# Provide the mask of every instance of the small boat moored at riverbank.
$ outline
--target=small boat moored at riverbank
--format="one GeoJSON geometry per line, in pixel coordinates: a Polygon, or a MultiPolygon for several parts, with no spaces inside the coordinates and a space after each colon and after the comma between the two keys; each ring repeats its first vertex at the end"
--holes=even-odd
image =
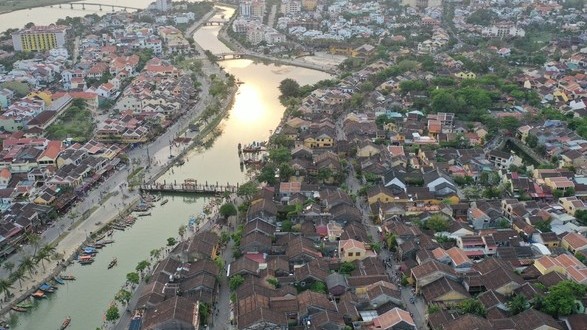
{"type": "Polygon", "coordinates": [[[52,286],[48,283],[44,283],[39,287],[39,291],[40,290],[46,293],[51,293],[55,292],[56,288],[52,286]]]}
{"type": "Polygon", "coordinates": [[[115,258],[109,263],[108,268],[109,269],[110,269],[117,265],[117,258],[115,258]]]}
{"type": "Polygon", "coordinates": [[[56,283],[61,285],[65,284],[64,280],[60,277],[59,276],[55,276],[53,279],[56,283]]]}
{"type": "Polygon", "coordinates": [[[65,329],[70,325],[71,321],[71,317],[68,316],[63,322],[60,328],[60,330],[64,330],[65,329]]]}
{"type": "Polygon", "coordinates": [[[28,310],[29,309],[17,306],[13,306],[12,305],[11,310],[18,312],[27,312],[28,310]]]}
{"type": "Polygon", "coordinates": [[[76,280],[76,277],[72,275],[62,275],[59,277],[63,280],[71,281],[76,280]]]}
{"type": "Polygon", "coordinates": [[[162,200],[160,204],[161,206],[166,204],[166,202],[167,204],[169,200],[167,199],[163,199],[165,200],[162,200]]]}
{"type": "Polygon", "coordinates": [[[78,260],[81,265],[86,265],[90,264],[94,262],[94,257],[89,255],[83,255],[79,257],[78,260]]]}
{"type": "Polygon", "coordinates": [[[33,307],[32,301],[31,303],[28,299],[25,300],[17,304],[16,307],[25,308],[27,309],[33,307]]]}
{"type": "Polygon", "coordinates": [[[150,216],[151,214],[151,212],[145,212],[137,214],[139,217],[150,216]]]}
{"type": "Polygon", "coordinates": [[[46,296],[44,292],[40,290],[38,290],[31,295],[32,297],[37,299],[46,298],[46,296]]]}

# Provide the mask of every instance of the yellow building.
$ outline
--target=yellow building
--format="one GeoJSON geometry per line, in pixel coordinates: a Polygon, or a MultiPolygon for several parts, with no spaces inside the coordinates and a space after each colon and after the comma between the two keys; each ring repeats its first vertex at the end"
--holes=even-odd
{"type": "Polygon", "coordinates": [[[51,25],[47,26],[33,26],[27,29],[21,30],[12,34],[13,44],[15,51],[43,51],[63,47],[65,43],[67,26],[55,25],[51,25]]]}
{"type": "Polygon", "coordinates": [[[339,256],[342,262],[351,262],[355,260],[364,260],[367,256],[367,250],[364,243],[353,239],[349,239],[347,240],[343,240],[339,241],[339,256]]]}
{"type": "Polygon", "coordinates": [[[302,7],[307,11],[312,11],[316,9],[317,5],[317,0],[302,0],[302,7]]]}
{"type": "Polygon", "coordinates": [[[472,72],[468,72],[460,71],[462,72],[455,73],[455,76],[462,79],[476,79],[476,74],[472,72]]]}
{"type": "Polygon", "coordinates": [[[305,139],[304,140],[304,146],[305,146],[312,149],[317,148],[326,148],[333,147],[334,143],[333,138],[325,134],[321,134],[315,138],[313,137],[309,137],[305,139]]]}

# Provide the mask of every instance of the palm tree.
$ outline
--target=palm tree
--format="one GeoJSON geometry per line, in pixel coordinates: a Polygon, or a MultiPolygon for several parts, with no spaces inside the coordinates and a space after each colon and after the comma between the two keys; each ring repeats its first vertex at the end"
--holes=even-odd
{"type": "Polygon", "coordinates": [[[13,273],[12,272],[13,270],[15,266],[16,265],[12,262],[8,261],[4,263],[3,267],[7,272],[8,270],[9,276],[13,273]]]}
{"type": "Polygon", "coordinates": [[[187,226],[185,225],[181,225],[178,229],[178,233],[181,238],[182,242],[187,229],[187,226]]]}
{"type": "Polygon", "coordinates": [[[41,262],[42,268],[43,266],[43,271],[45,271],[44,261],[49,261],[51,260],[51,256],[52,254],[47,251],[48,250],[41,248],[43,249],[40,249],[34,259],[36,263],[41,262]]]}
{"type": "Polygon", "coordinates": [[[5,301],[6,300],[8,299],[10,295],[10,291],[13,287],[12,288],[12,284],[9,280],[5,279],[0,279],[0,293],[4,293],[5,297],[5,301]]]}
{"type": "Polygon", "coordinates": [[[23,270],[24,273],[28,272],[32,277],[33,273],[33,272],[36,268],[36,264],[32,256],[26,256],[21,260],[21,265],[20,263],[19,268],[23,270]]]}
{"type": "Polygon", "coordinates": [[[13,272],[9,278],[12,282],[17,281],[19,282],[19,285],[22,290],[22,279],[26,279],[27,277],[24,270],[23,269],[19,267],[13,272]]]}
{"type": "Polygon", "coordinates": [[[29,244],[34,247],[33,257],[34,256],[35,256],[38,249],[40,245],[41,241],[41,236],[35,233],[30,233],[26,235],[26,238],[29,244]]]}

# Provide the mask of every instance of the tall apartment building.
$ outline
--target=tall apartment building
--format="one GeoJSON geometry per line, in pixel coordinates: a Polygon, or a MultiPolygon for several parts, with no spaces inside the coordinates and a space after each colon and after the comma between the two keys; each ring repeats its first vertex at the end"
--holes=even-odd
{"type": "Polygon", "coordinates": [[[172,9],[172,0],[156,0],[155,7],[157,10],[162,11],[167,11],[171,9],[172,9]]]}
{"type": "Polygon", "coordinates": [[[27,29],[23,29],[12,34],[13,48],[14,46],[15,51],[40,51],[63,47],[65,43],[66,31],[69,27],[58,25],[51,25],[47,26],[33,26],[27,29]]]}
{"type": "Polygon", "coordinates": [[[416,8],[421,10],[432,7],[441,7],[442,5],[442,0],[402,0],[401,3],[405,6],[409,6],[413,8],[416,8]]]}

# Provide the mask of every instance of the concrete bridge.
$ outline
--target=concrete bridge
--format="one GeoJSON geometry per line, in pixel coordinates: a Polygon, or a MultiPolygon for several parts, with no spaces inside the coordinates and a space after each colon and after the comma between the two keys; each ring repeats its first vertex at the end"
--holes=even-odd
{"type": "Polygon", "coordinates": [[[245,57],[246,54],[245,53],[233,52],[225,52],[227,53],[223,53],[213,54],[218,58],[216,59],[220,60],[239,59],[245,57]]]}
{"type": "Polygon", "coordinates": [[[228,23],[228,21],[220,20],[209,20],[204,23],[205,26],[217,26],[224,25],[228,23]]]}
{"type": "Polygon", "coordinates": [[[227,192],[232,193],[236,193],[238,189],[239,185],[232,185],[230,184],[222,185],[217,182],[209,184],[207,181],[204,183],[199,183],[195,180],[187,180],[182,183],[172,182],[174,183],[146,183],[140,186],[140,190],[143,192],[162,193],[183,193],[206,194],[215,194],[227,192]]]}
{"type": "MultiPolygon", "coordinates": [[[[58,7],[61,8],[63,7],[61,6],[65,6],[69,5],[71,9],[77,8],[81,8],[84,10],[88,7],[98,7],[100,11],[102,11],[104,7],[109,8],[113,11],[118,10],[143,10],[144,8],[131,7],[127,6],[115,5],[108,5],[99,3],[77,2],[69,2],[71,3],[63,4],[59,4],[58,7]]],[[[52,6],[49,7],[53,7],[53,4],[52,6]]]]}

